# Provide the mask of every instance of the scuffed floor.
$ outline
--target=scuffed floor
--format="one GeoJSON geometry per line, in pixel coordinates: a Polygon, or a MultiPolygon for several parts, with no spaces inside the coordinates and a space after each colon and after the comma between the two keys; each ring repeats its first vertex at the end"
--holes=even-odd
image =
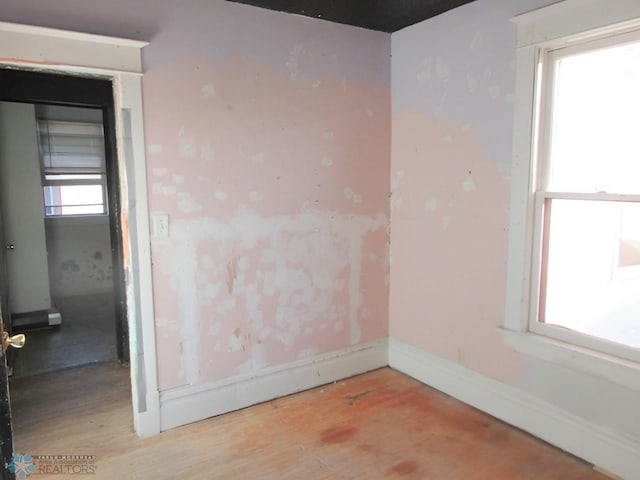
{"type": "Polygon", "coordinates": [[[101,364],[11,381],[11,391],[17,452],[35,455],[96,455],[96,475],[89,478],[168,479],[364,479],[387,478],[439,479],[578,479],[605,479],[589,465],[497,420],[388,368],[176,429],[148,439],[139,439],[132,432],[128,371],[116,364],[101,364]]]}

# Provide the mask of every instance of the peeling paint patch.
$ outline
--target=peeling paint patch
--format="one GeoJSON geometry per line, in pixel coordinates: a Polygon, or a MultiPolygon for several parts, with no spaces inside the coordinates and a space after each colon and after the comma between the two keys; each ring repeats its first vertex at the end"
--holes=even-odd
{"type": "Polygon", "coordinates": [[[335,133],[332,131],[327,130],[322,133],[323,138],[327,140],[333,139],[335,137],[335,133]]]}
{"type": "Polygon", "coordinates": [[[316,89],[321,85],[321,81],[319,80],[315,80],[312,84],[312,88],[315,89],[316,89]]]}
{"type": "Polygon", "coordinates": [[[429,212],[435,212],[437,208],[437,198],[432,196],[432,197],[427,198],[425,202],[425,210],[429,212]]]}
{"type": "Polygon", "coordinates": [[[150,144],[147,149],[148,153],[152,155],[161,153],[163,151],[163,147],[162,144],[150,144]]]}
{"type": "Polygon", "coordinates": [[[371,108],[367,107],[366,109],[365,107],[365,114],[369,117],[373,117],[374,113],[374,110],[371,108]]]}
{"type": "Polygon", "coordinates": [[[160,177],[165,175],[168,173],[168,169],[162,167],[152,168],[153,175],[156,176],[160,177]]]}
{"type": "Polygon", "coordinates": [[[173,177],[172,178],[175,183],[180,183],[184,182],[185,178],[184,176],[175,174],[171,176],[173,177]]]}
{"type": "Polygon", "coordinates": [[[218,200],[221,201],[225,201],[228,199],[228,195],[225,191],[221,191],[219,190],[214,193],[214,197],[218,200]]]}

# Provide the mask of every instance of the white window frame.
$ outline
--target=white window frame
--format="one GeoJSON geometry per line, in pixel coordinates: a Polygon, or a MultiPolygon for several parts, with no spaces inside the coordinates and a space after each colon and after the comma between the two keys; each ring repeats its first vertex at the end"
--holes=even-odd
{"type": "MultiPolygon", "coordinates": [[[[603,342],[575,332],[563,332],[547,325],[531,327],[537,318],[539,269],[534,264],[540,253],[540,246],[536,239],[536,215],[546,196],[559,197],[562,193],[537,193],[537,151],[540,133],[537,129],[539,111],[537,107],[541,94],[538,67],[541,55],[546,51],[609,35],[640,29],[640,3],[635,0],[567,0],[517,16],[513,20],[518,29],[516,59],[516,82],[513,157],[511,187],[506,314],[503,332],[506,344],[523,353],[543,359],[565,367],[595,375],[621,385],[640,391],[640,356],[623,347],[626,359],[620,356],[621,350],[614,345],[603,346],[603,342]]],[[[616,195],[607,195],[613,199],[622,199],[616,195]]],[[[597,199],[605,199],[605,194],[597,199]]]]}

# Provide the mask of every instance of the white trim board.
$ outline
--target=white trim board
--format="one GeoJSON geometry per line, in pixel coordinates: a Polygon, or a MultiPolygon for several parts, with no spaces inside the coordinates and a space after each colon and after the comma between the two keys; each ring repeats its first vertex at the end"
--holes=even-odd
{"type": "Polygon", "coordinates": [[[387,338],[373,342],[359,345],[262,370],[195,386],[182,387],[160,393],[160,415],[162,431],[240,409],[263,402],[313,388],[379,368],[387,367],[387,338]]]}
{"type": "Polygon", "coordinates": [[[142,74],[141,50],[148,42],[126,39],[27,25],[0,22],[0,61],[6,65],[27,66],[38,68],[64,71],[66,67],[72,67],[74,72],[104,74],[108,72],[118,72],[136,74],[142,74]]]}
{"type": "Polygon", "coordinates": [[[592,423],[530,394],[465,368],[453,362],[423,351],[415,347],[394,339],[389,339],[389,366],[512,425],[524,430],[607,471],[628,479],[640,478],[640,441],[592,423]]]}

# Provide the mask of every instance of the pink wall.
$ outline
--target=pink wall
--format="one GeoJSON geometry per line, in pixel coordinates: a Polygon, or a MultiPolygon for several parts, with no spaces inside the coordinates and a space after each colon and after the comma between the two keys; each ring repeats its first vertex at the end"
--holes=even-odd
{"type": "Polygon", "coordinates": [[[640,398],[637,391],[554,362],[515,352],[506,346],[498,329],[505,319],[509,200],[513,129],[516,37],[512,16],[550,4],[555,0],[478,0],[392,35],[391,271],[389,335],[393,338],[502,381],[598,425],[640,438],[640,422],[630,422],[640,398]]]}
{"type": "Polygon", "coordinates": [[[152,240],[153,281],[157,336],[158,377],[161,390],[218,379],[386,337],[388,314],[388,190],[390,147],[390,35],[214,0],[162,1],[28,0],[18,2],[0,0],[0,20],[142,39],[152,42],[143,52],[143,91],[150,211],[170,214],[170,238],[152,240]]]}
{"type": "Polygon", "coordinates": [[[357,84],[334,77],[292,80],[273,68],[239,56],[222,63],[209,60],[188,60],[172,62],[146,73],[144,88],[151,211],[167,212],[171,220],[171,239],[153,241],[155,302],[161,389],[210,380],[294,360],[386,336],[387,326],[387,194],[389,143],[389,93],[385,87],[357,84]]]}
{"type": "Polygon", "coordinates": [[[500,378],[512,378],[520,369],[520,357],[505,347],[497,329],[504,321],[507,256],[507,237],[514,80],[515,30],[508,20],[512,14],[493,0],[469,4],[395,34],[392,38],[393,61],[392,66],[393,97],[391,182],[392,187],[390,333],[393,337],[486,374],[500,378]]]}

